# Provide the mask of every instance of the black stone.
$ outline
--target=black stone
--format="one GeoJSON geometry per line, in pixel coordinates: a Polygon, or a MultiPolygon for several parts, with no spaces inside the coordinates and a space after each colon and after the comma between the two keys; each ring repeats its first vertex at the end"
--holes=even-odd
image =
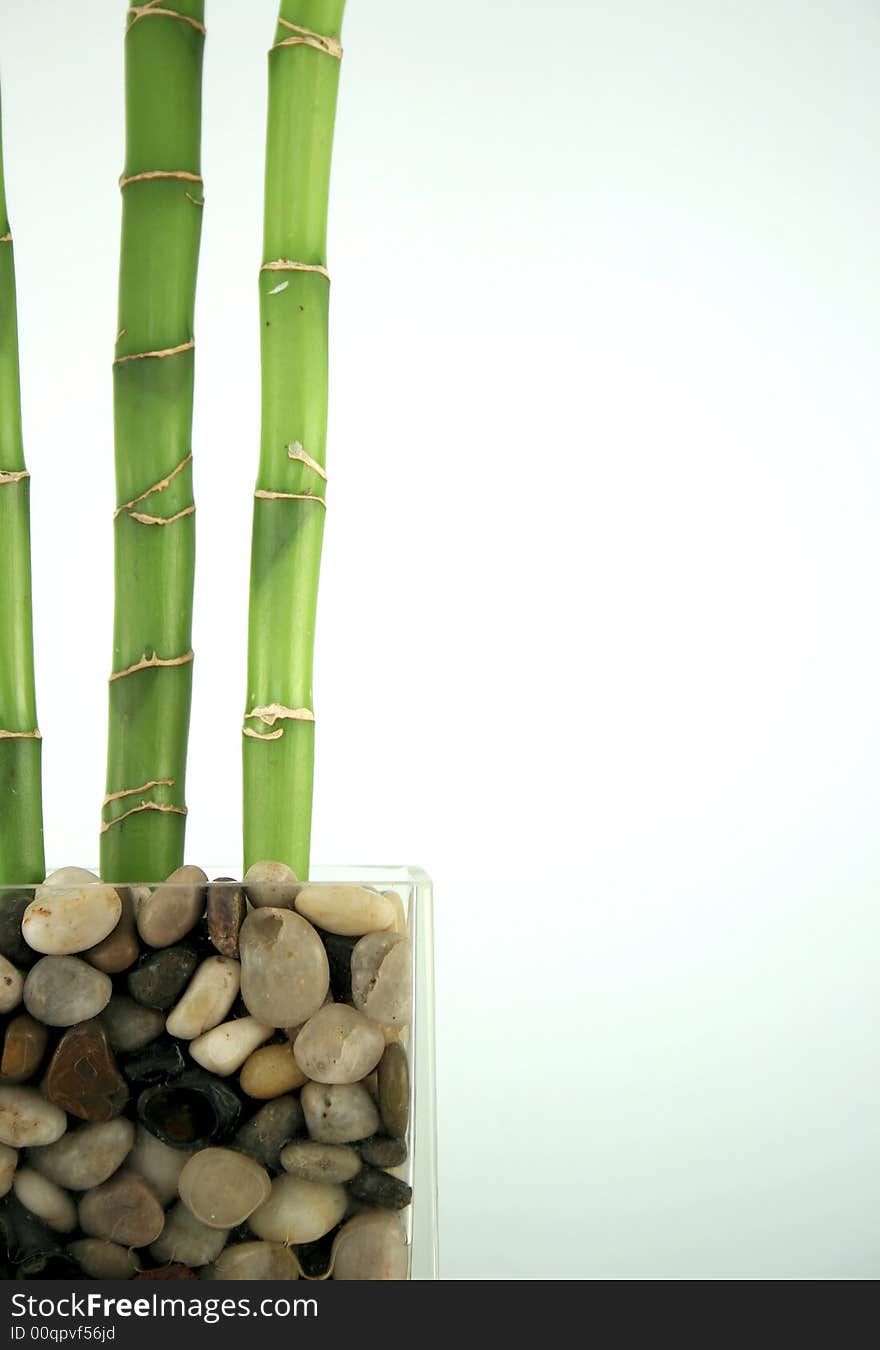
{"type": "Polygon", "coordinates": [[[272,1171],[280,1170],[280,1153],[283,1147],[294,1138],[305,1136],[307,1132],[303,1110],[297,1098],[290,1096],[281,1096],[266,1103],[239,1129],[235,1137],[235,1147],[272,1171]]]}
{"type": "Polygon", "coordinates": [[[6,892],[0,891],[0,953],[20,969],[30,969],[42,955],[28,946],[21,933],[21,924],[24,912],[33,899],[33,891],[18,891],[6,892]]]}
{"type": "Polygon", "coordinates": [[[333,934],[319,929],[318,932],[327,953],[330,975],[330,988],[335,1002],[352,1003],[351,973],[351,958],[353,950],[360,938],[333,934]]]}
{"type": "Polygon", "coordinates": [[[161,1083],[143,1090],[137,1101],[137,1114],[143,1125],[163,1142],[173,1147],[191,1149],[221,1143],[233,1133],[238,1123],[242,1108],[238,1095],[219,1078],[199,1070],[189,1070],[171,1083],[161,1083]]]}
{"type": "Polygon", "coordinates": [[[144,1084],[164,1083],[179,1077],[188,1067],[179,1041],[165,1035],[142,1049],[127,1056],[122,1064],[122,1072],[130,1082],[144,1084]]]}
{"type": "Polygon", "coordinates": [[[0,1235],[6,1258],[13,1267],[19,1267],[19,1278],[34,1278],[33,1274],[21,1274],[21,1267],[26,1264],[35,1274],[44,1268],[49,1258],[62,1255],[61,1244],[57,1235],[35,1215],[26,1209],[13,1194],[9,1193],[0,1203],[0,1235]]]}
{"type": "Polygon", "coordinates": [[[356,1146],[361,1156],[366,1163],[381,1169],[395,1167],[405,1163],[407,1156],[407,1147],[404,1140],[378,1135],[359,1142],[356,1146]]]}
{"type": "Polygon", "coordinates": [[[350,1194],[367,1204],[395,1210],[403,1209],[410,1204],[412,1196],[412,1187],[387,1173],[366,1164],[349,1184],[350,1194]]]}
{"type": "Polygon", "coordinates": [[[304,1278],[315,1280],[323,1278],[329,1269],[332,1257],[333,1241],[339,1231],[339,1226],[321,1238],[312,1242],[298,1245],[293,1248],[300,1263],[304,1278]]]}
{"type": "Polygon", "coordinates": [[[140,959],[135,969],[128,974],[126,982],[129,995],[142,1005],[163,1011],[169,1010],[177,1000],[189,981],[199,961],[199,951],[193,943],[183,943],[147,954],[140,959]]]}

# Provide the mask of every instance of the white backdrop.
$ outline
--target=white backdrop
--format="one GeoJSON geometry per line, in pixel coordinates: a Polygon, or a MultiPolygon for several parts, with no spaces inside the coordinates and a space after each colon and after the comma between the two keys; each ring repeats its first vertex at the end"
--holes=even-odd
{"type": "MultiPolygon", "coordinates": [[[[876,617],[880,510],[878,451],[880,12],[869,0],[553,0],[415,5],[399,0],[352,0],[347,17],[331,212],[332,328],[330,499],[319,619],[316,860],[421,862],[438,881],[442,1263],[446,1278],[876,1278],[880,1270],[880,1095],[876,1059],[880,780],[880,650],[876,617]]],[[[122,3],[1,0],[0,29],[8,191],[17,247],[28,461],[33,475],[36,619],[50,855],[56,863],[93,860],[101,795],[111,628],[111,381],[122,146],[122,3]]],[[[199,547],[189,857],[236,863],[250,514],[258,434],[257,268],[260,258],[265,52],[272,38],[275,0],[208,0],[204,159],[207,197],[198,311],[196,458],[199,547]]]]}

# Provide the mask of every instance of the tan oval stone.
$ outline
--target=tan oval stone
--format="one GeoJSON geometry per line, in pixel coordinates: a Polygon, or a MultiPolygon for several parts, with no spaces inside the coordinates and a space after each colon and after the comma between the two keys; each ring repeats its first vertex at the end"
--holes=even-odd
{"type": "Polygon", "coordinates": [[[230,1229],[245,1221],[270,1196],[271,1184],[268,1172],[252,1159],[231,1149],[214,1147],[199,1149],[185,1165],[179,1179],[179,1192],[181,1200],[198,1220],[211,1228],[230,1229]]]}
{"type": "Polygon", "coordinates": [[[384,1210],[366,1210],[349,1220],[336,1236],[333,1245],[333,1280],[380,1280],[391,1281],[407,1279],[409,1267],[409,1252],[403,1227],[394,1214],[384,1210]]]}
{"type": "Polygon", "coordinates": [[[280,1155],[281,1165],[287,1173],[305,1180],[344,1184],[354,1178],[361,1169],[362,1161],[357,1151],[348,1145],[319,1143],[312,1140],[296,1140],[286,1145],[280,1155]]]}
{"type": "Polygon", "coordinates": [[[44,885],[57,887],[62,886],[81,886],[100,882],[100,878],[92,871],[77,867],[64,867],[55,871],[47,876],[44,885]]]}
{"type": "Polygon", "coordinates": [[[358,1082],[375,1069],[384,1052],[385,1042],[382,1030],[355,1009],[344,1004],[328,1004],[316,1012],[300,1031],[294,1043],[295,1058],[306,1077],[321,1083],[345,1084],[358,1082]]]}
{"type": "Polygon", "coordinates": [[[412,1016],[412,947],[409,939],[399,933],[369,933],[358,941],[352,953],[351,964],[352,988],[352,1002],[366,1017],[387,1027],[401,1027],[409,1024],[412,1016]]]}
{"type": "Polygon", "coordinates": [[[244,883],[248,898],[254,907],[264,907],[287,908],[292,907],[298,893],[303,888],[292,869],[286,864],[269,861],[261,861],[252,864],[245,874],[244,883]]]}
{"type": "Polygon", "coordinates": [[[80,1227],[87,1235],[102,1238],[129,1247],[144,1247],[155,1241],[162,1232],[165,1220],[162,1208],[154,1193],[142,1176],[130,1170],[124,1170],[102,1185],[83,1194],[78,1206],[80,1227]]]}
{"type": "Polygon", "coordinates": [[[63,1110],[47,1100],[33,1087],[3,1086],[0,1090],[0,1143],[16,1148],[47,1145],[53,1143],[63,1135],[67,1127],[67,1118],[63,1110]]]}
{"type": "Polygon", "coordinates": [[[37,888],[34,899],[25,911],[22,921],[22,935],[31,948],[44,954],[57,956],[72,955],[93,947],[107,937],[118,924],[122,911],[122,902],[114,887],[94,883],[76,886],[50,885],[37,888]]]}
{"type": "Polygon", "coordinates": [[[254,1017],[245,1017],[223,1023],[190,1042],[189,1053],[204,1068],[222,1077],[228,1076],[240,1068],[253,1051],[273,1034],[273,1028],[260,1022],[254,1017]]]}
{"type": "Polygon", "coordinates": [[[162,1206],[168,1206],[178,1194],[178,1181],[184,1166],[193,1155],[192,1150],[174,1148],[161,1141],[142,1126],[138,1126],[134,1146],[126,1161],[127,1170],[136,1172],[145,1178],[162,1206]]]}
{"type": "Polygon", "coordinates": [[[296,910],[312,923],[328,932],[346,936],[358,936],[377,930],[388,929],[396,920],[395,908],[386,896],[356,885],[340,883],[309,885],[300,891],[295,901],[296,910]]]}
{"type": "Polygon", "coordinates": [[[130,1250],[115,1243],[95,1238],[86,1238],[69,1244],[67,1251],[85,1273],[95,1279],[108,1279],[119,1280],[132,1279],[140,1268],[138,1261],[130,1250]]]}
{"type": "Polygon", "coordinates": [[[153,948],[163,948],[179,941],[194,927],[204,913],[206,898],[207,876],[199,867],[185,866],[178,869],[138,906],[137,927],[143,941],[153,948]]]}
{"type": "Polygon", "coordinates": [[[268,907],[251,911],[243,924],[240,936],[240,954],[242,970],[241,994],[250,1013],[272,1027],[282,1028],[304,1022],[323,1004],[329,987],[329,965],[324,947],[311,925],[299,915],[289,910],[268,907]]]}
{"type": "Polygon", "coordinates": [[[70,1190],[81,1191],[93,1189],[108,1180],[128,1157],[135,1141],[135,1126],[123,1117],[104,1122],[86,1125],[69,1131],[53,1144],[43,1147],[29,1149],[29,1161],[35,1169],[58,1185],[70,1190]]]}
{"type": "Polygon", "coordinates": [[[295,1059],[292,1046],[288,1043],[265,1046],[253,1052],[242,1067],[240,1078],[240,1086],[247,1095],[258,1100],[270,1100],[300,1088],[307,1080],[307,1076],[302,1070],[295,1059]]]}
{"type": "Polygon", "coordinates": [[[13,1188],[16,1196],[22,1205],[52,1229],[59,1232],[70,1232],[76,1227],[77,1219],[76,1208],[73,1202],[63,1189],[48,1178],[29,1167],[19,1167],[14,1177],[13,1188]]]}
{"type": "Polygon", "coordinates": [[[350,1143],[375,1134],[379,1126],[379,1114],[371,1096],[363,1084],[327,1085],[309,1081],[302,1090],[300,1098],[310,1137],[320,1143],[350,1143]]]}
{"type": "Polygon", "coordinates": [[[226,1243],[228,1232],[222,1229],[211,1228],[197,1219],[181,1201],[168,1212],[162,1235],[150,1245],[151,1255],[159,1262],[176,1262],[192,1268],[204,1266],[216,1260],[226,1243]]]}
{"type": "Polygon", "coordinates": [[[19,1161],[19,1151],[5,1144],[0,1144],[0,1199],[8,1194],[12,1187],[14,1175],[19,1161]]]}
{"type": "Polygon", "coordinates": [[[253,1241],[234,1245],[222,1252],[213,1267],[212,1277],[217,1280],[249,1280],[253,1281],[294,1280],[299,1278],[299,1265],[293,1252],[285,1244],[260,1241],[253,1241]]]}
{"type": "Polygon", "coordinates": [[[181,998],[167,1018],[166,1030],[179,1039],[192,1040],[220,1024],[227,1015],[238,995],[240,985],[241,969],[238,961],[217,955],[208,958],[199,966],[181,998]]]}
{"type": "Polygon", "coordinates": [[[265,1240],[293,1245],[315,1241],[330,1231],[339,1223],[346,1211],[348,1200],[344,1188],[338,1185],[311,1182],[287,1175],[277,1177],[272,1184],[271,1195],[250,1218],[249,1225],[256,1236],[265,1240]]]}
{"type": "Polygon", "coordinates": [[[5,1014],[11,1011],[21,1003],[23,994],[25,976],[4,956],[0,955],[0,1014],[5,1014]]]}

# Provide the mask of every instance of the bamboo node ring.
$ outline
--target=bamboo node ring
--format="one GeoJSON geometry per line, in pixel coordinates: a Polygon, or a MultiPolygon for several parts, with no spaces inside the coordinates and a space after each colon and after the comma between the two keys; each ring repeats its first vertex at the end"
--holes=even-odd
{"type": "Polygon", "coordinates": [[[338,39],[333,37],[318,33],[305,27],[293,23],[279,16],[277,25],[292,32],[295,36],[276,42],[270,50],[276,50],[283,47],[308,46],[341,61],[343,49],[338,39]]]}
{"type": "Polygon", "coordinates": [[[148,0],[147,4],[129,7],[128,14],[130,20],[126,28],[127,34],[139,20],[148,17],[164,17],[176,19],[190,26],[204,37],[207,31],[205,25],[193,17],[181,13],[175,10],[158,6],[154,0],[148,0]]]}
{"type": "Polygon", "coordinates": [[[41,732],[37,729],[23,732],[0,729],[0,740],[34,740],[38,741],[42,740],[41,732]]]}
{"type": "Polygon", "coordinates": [[[183,666],[194,661],[194,652],[191,650],[181,656],[169,658],[161,658],[154,651],[151,656],[145,653],[140,660],[128,668],[112,673],[108,680],[111,683],[145,670],[183,666]]]}
{"type": "Polygon", "coordinates": [[[0,486],[15,484],[26,480],[30,478],[30,474],[27,470],[15,471],[4,471],[0,470],[0,486]]]}
{"type": "Polygon", "coordinates": [[[159,787],[173,787],[175,780],[171,779],[162,779],[160,780],[152,780],[136,788],[117,791],[106,795],[102,804],[102,808],[115,801],[147,792],[159,787]]]}
{"type": "Polygon", "coordinates": [[[187,808],[152,802],[144,802],[137,806],[108,821],[102,822],[100,834],[104,834],[116,825],[136,814],[153,811],[165,814],[184,816],[188,815],[187,808]]]}
{"type": "Polygon", "coordinates": [[[123,175],[119,178],[119,186],[122,191],[130,185],[142,182],[166,180],[175,180],[203,186],[203,178],[197,174],[181,170],[151,170],[127,176],[123,175]]]}
{"type": "Polygon", "coordinates": [[[175,356],[194,350],[196,342],[192,339],[184,343],[172,348],[131,354],[118,357],[113,361],[115,366],[134,361],[148,359],[162,359],[175,356]]]}
{"type": "Polygon", "coordinates": [[[120,515],[157,493],[164,491],[176,477],[194,458],[190,451],[169,474],[130,501],[118,506],[114,513],[114,521],[120,515]]]}
{"type": "Polygon", "coordinates": [[[292,271],[297,272],[315,273],[324,276],[329,283],[330,279],[329,271],[323,265],[313,264],[283,258],[265,262],[259,270],[267,272],[292,271]]]}

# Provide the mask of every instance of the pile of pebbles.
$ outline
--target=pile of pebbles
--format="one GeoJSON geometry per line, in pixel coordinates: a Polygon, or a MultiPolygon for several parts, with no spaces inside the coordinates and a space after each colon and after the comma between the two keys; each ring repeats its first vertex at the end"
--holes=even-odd
{"type": "Polygon", "coordinates": [[[0,1073],[0,1279],[407,1279],[410,1259],[403,1213],[412,1199],[406,1178],[410,1091],[407,1043],[412,1001],[412,952],[398,895],[347,884],[302,884],[284,864],[265,862],[251,866],[243,881],[210,881],[200,868],[185,866],[155,888],[110,886],[80,868],[61,869],[32,891],[0,892],[0,1015],[3,1021],[0,1073]]]}

